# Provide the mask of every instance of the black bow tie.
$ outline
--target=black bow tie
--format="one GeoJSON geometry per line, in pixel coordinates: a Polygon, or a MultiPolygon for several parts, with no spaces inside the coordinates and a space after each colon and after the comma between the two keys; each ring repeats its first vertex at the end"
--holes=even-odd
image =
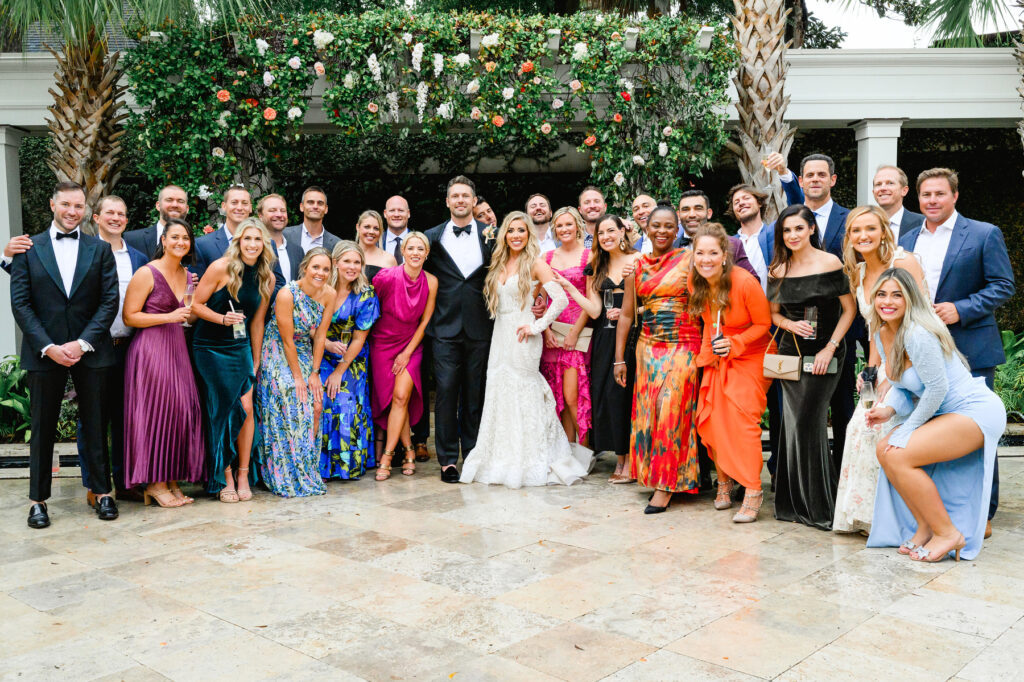
{"type": "Polygon", "coordinates": [[[457,237],[464,234],[469,234],[471,230],[471,225],[459,227],[460,226],[453,226],[453,231],[455,236],[457,237]]]}
{"type": "Polygon", "coordinates": [[[684,234],[680,238],[679,242],[682,247],[687,247],[691,245],[692,239],[688,235],[684,234]]]}
{"type": "Polygon", "coordinates": [[[79,236],[78,229],[69,233],[65,233],[60,231],[57,232],[56,237],[57,241],[64,239],[73,239],[77,240],[79,236]]]}

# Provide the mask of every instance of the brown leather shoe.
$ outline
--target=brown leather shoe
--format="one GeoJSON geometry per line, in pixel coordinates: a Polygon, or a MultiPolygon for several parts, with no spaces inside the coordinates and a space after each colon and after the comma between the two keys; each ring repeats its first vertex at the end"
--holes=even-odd
{"type": "Polygon", "coordinates": [[[415,461],[420,463],[429,461],[430,457],[430,453],[425,443],[421,443],[415,445],[415,461]]]}
{"type": "Polygon", "coordinates": [[[91,490],[87,490],[87,503],[90,508],[95,508],[96,504],[96,499],[95,495],[91,490]]]}
{"type": "Polygon", "coordinates": [[[984,534],[984,539],[990,538],[992,534],[992,527],[991,520],[987,521],[987,522],[984,534]]]}

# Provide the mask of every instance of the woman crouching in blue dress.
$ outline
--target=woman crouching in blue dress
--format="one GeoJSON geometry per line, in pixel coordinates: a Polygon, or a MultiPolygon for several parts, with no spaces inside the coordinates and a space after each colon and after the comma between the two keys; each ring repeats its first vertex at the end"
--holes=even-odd
{"type": "Polygon", "coordinates": [[[997,444],[1006,424],[1005,406],[980,378],[972,377],[945,324],[934,313],[928,299],[906,270],[888,269],[878,278],[871,295],[872,309],[870,323],[891,387],[883,402],[866,413],[869,426],[879,425],[895,415],[898,426],[878,442],[877,453],[881,468],[868,547],[899,546],[899,552],[917,561],[937,562],[949,555],[973,560],[981,549],[987,516],[997,444]]]}

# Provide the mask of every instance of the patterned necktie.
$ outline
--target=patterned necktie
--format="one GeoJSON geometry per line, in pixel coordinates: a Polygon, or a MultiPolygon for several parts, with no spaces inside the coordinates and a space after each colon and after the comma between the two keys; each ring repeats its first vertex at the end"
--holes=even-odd
{"type": "Polygon", "coordinates": [[[404,259],[403,258],[401,250],[401,239],[396,236],[393,237],[394,241],[393,254],[396,260],[399,265],[403,264],[404,259]]]}

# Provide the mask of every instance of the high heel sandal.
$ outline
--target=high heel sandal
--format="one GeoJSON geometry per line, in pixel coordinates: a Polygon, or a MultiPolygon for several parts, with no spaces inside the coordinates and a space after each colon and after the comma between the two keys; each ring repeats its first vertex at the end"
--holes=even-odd
{"type": "Polygon", "coordinates": [[[245,479],[248,485],[248,475],[249,467],[244,468],[240,467],[238,469],[238,476],[236,476],[236,490],[239,501],[248,501],[252,499],[253,495],[250,489],[245,491],[237,490],[238,480],[245,479]]]}
{"type": "Polygon", "coordinates": [[[154,500],[162,508],[168,508],[181,507],[184,503],[172,493],[168,488],[160,491],[151,491],[147,487],[143,492],[143,501],[145,506],[151,505],[154,500]]]}
{"type": "Polygon", "coordinates": [[[725,510],[732,507],[731,494],[736,481],[729,479],[724,482],[720,480],[718,481],[717,495],[714,502],[714,506],[716,510],[725,510]]]}
{"type": "Polygon", "coordinates": [[[935,563],[944,560],[948,555],[950,551],[954,551],[954,560],[959,563],[960,557],[960,553],[966,544],[965,537],[961,534],[956,544],[949,549],[940,553],[937,557],[933,557],[930,551],[925,546],[919,546],[910,553],[911,560],[931,563],[935,563]]]}
{"type": "Polygon", "coordinates": [[[910,540],[906,540],[900,545],[898,549],[898,553],[904,555],[909,555],[919,547],[910,540]]]}
{"type": "Polygon", "coordinates": [[[384,481],[390,478],[391,474],[391,463],[392,459],[395,454],[394,450],[382,452],[381,463],[378,467],[375,477],[375,481],[384,481]],[[386,458],[387,465],[383,464],[386,458]]]}
{"type": "Polygon", "coordinates": [[[415,460],[413,456],[413,449],[407,449],[406,456],[403,460],[402,469],[402,474],[408,476],[414,475],[416,472],[416,467],[415,460]]]}
{"type": "Polygon", "coordinates": [[[746,488],[740,511],[735,514],[732,520],[735,523],[751,523],[756,521],[758,514],[763,502],[763,491],[759,489],[755,491],[746,488]]]}
{"type": "Polygon", "coordinates": [[[194,498],[185,495],[176,482],[168,483],[168,489],[175,497],[177,499],[181,501],[182,505],[185,505],[194,503],[194,498]]]}

